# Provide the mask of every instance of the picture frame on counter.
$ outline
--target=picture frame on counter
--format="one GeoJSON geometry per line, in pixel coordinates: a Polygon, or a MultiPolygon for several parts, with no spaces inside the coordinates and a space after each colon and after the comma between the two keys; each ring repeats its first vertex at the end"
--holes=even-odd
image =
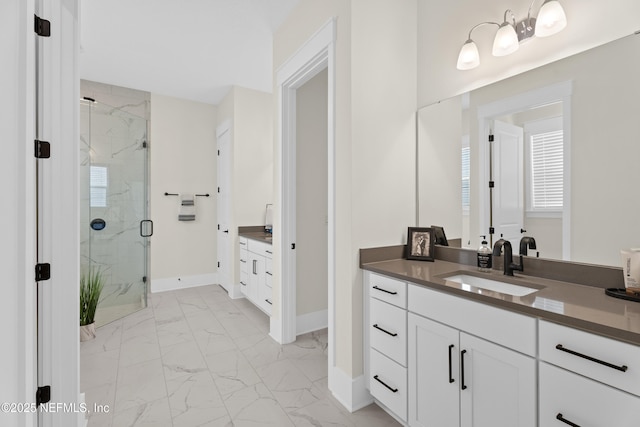
{"type": "Polygon", "coordinates": [[[407,259],[411,260],[434,261],[434,236],[432,228],[418,227],[408,227],[407,248],[407,259]]]}

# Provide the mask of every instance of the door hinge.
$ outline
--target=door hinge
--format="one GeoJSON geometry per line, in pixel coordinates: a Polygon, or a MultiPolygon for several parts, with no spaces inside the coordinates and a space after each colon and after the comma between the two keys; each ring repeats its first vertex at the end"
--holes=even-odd
{"type": "Polygon", "coordinates": [[[144,284],[145,283],[147,282],[147,276],[143,276],[142,280],[144,284]]]}
{"type": "Polygon", "coordinates": [[[51,267],[49,263],[40,263],[35,265],[35,281],[38,282],[50,279],[51,267]]]}
{"type": "Polygon", "coordinates": [[[217,155],[220,156],[220,150],[217,150],[217,155]]]}
{"type": "Polygon", "coordinates": [[[143,141],[142,146],[143,148],[147,148],[147,141],[143,141]]]}
{"type": "Polygon", "coordinates": [[[217,187],[217,192],[220,193],[220,187],[217,187]]]}
{"type": "Polygon", "coordinates": [[[50,143],[46,141],[34,140],[34,154],[36,158],[41,159],[46,159],[50,158],[50,143]]]}
{"type": "Polygon", "coordinates": [[[51,398],[51,388],[48,384],[47,386],[43,386],[39,387],[38,388],[36,392],[36,405],[39,406],[44,403],[46,403],[50,402],[51,398]]]}
{"type": "Polygon", "coordinates": [[[292,243],[291,245],[291,249],[294,250],[295,250],[295,243],[292,243]]]}
{"type": "Polygon", "coordinates": [[[495,229],[494,227],[490,227],[489,230],[489,234],[493,235],[494,233],[495,235],[495,229]]]}
{"type": "Polygon", "coordinates": [[[495,182],[493,181],[489,181],[489,188],[494,188],[495,186],[495,182]]]}
{"type": "Polygon", "coordinates": [[[220,224],[218,224],[217,227],[218,230],[220,230],[220,224]]]}
{"type": "Polygon", "coordinates": [[[494,142],[494,135],[492,134],[491,133],[488,137],[488,141],[490,142],[494,142]]]}
{"type": "Polygon", "coordinates": [[[42,37],[51,37],[51,26],[50,21],[41,18],[34,14],[34,30],[36,34],[42,37]]]}
{"type": "Polygon", "coordinates": [[[220,268],[220,263],[218,260],[217,265],[217,267],[220,268]]]}

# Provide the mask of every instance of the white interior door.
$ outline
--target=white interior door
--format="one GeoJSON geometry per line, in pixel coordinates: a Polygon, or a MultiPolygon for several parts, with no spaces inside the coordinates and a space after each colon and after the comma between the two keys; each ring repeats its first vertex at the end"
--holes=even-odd
{"type": "Polygon", "coordinates": [[[235,297],[234,288],[231,271],[232,265],[232,261],[231,252],[232,248],[230,212],[231,200],[231,141],[230,128],[229,124],[222,124],[217,131],[217,147],[218,151],[217,162],[217,216],[218,220],[217,241],[218,273],[219,282],[227,291],[231,297],[235,297]]]}
{"type": "Polygon", "coordinates": [[[492,179],[494,183],[492,202],[492,224],[495,229],[495,240],[499,239],[501,235],[507,240],[511,241],[512,245],[518,244],[524,223],[524,158],[523,154],[524,146],[524,135],[523,128],[503,122],[495,120],[493,128],[494,139],[492,153],[492,179]]]}

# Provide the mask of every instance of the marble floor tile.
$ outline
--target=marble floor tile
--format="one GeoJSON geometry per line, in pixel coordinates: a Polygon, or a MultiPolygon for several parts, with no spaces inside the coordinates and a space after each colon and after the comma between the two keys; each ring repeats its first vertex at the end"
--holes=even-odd
{"type": "Polygon", "coordinates": [[[183,427],[210,425],[229,425],[231,420],[223,401],[208,371],[206,371],[167,381],[169,399],[174,425],[183,427]]]}
{"type": "Polygon", "coordinates": [[[344,413],[330,401],[327,399],[321,399],[305,407],[289,411],[288,413],[294,425],[302,427],[307,426],[318,427],[316,426],[331,427],[355,427],[355,423],[349,419],[348,415],[344,413]]]}
{"type": "Polygon", "coordinates": [[[98,329],[97,339],[81,344],[81,390],[89,407],[94,404],[109,405],[109,413],[89,414],[88,427],[168,426],[175,427],[313,426],[390,427],[400,425],[375,404],[351,414],[334,398],[327,385],[328,334],[326,330],[300,335],[293,344],[279,345],[269,335],[269,317],[245,299],[231,300],[220,286],[212,285],[149,295],[149,307],[98,329]]]}
{"type": "Polygon", "coordinates": [[[116,413],[132,408],[139,407],[150,402],[167,397],[166,385],[163,371],[163,367],[160,359],[147,362],[143,362],[138,364],[120,368],[118,373],[117,382],[115,408],[116,413]]]}
{"type": "Polygon", "coordinates": [[[262,379],[264,383],[278,401],[282,408],[288,411],[305,407],[319,400],[323,397],[323,393],[317,389],[311,381],[288,359],[285,359],[256,368],[258,374],[262,379]]]}
{"type": "Polygon", "coordinates": [[[89,341],[81,342],[81,351],[83,355],[101,353],[111,350],[115,350],[119,348],[123,329],[123,321],[119,320],[98,328],[96,330],[96,338],[89,341]]]}
{"type": "Polygon", "coordinates": [[[173,427],[173,423],[170,409],[167,397],[153,401],[146,402],[119,412],[114,415],[113,420],[113,427],[173,427]]]}
{"type": "Polygon", "coordinates": [[[277,426],[281,427],[294,426],[290,419],[264,384],[260,383],[238,390],[223,398],[233,422],[234,427],[251,426],[277,426]]]}
{"type": "Polygon", "coordinates": [[[194,341],[182,343],[171,346],[167,346],[163,347],[161,352],[162,358],[162,362],[164,369],[164,376],[167,381],[201,372],[208,372],[207,366],[198,346],[194,341]]]}

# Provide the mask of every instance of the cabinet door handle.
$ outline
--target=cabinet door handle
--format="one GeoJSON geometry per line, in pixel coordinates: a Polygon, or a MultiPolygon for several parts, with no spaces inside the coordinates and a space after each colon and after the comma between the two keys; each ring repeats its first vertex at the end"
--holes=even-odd
{"type": "Polygon", "coordinates": [[[393,333],[386,330],[380,327],[376,324],[374,324],[373,327],[389,335],[394,337],[398,335],[397,333],[393,333]]]}
{"type": "Polygon", "coordinates": [[[555,348],[559,350],[585,359],[594,362],[608,367],[619,371],[626,372],[628,369],[627,365],[619,366],[597,359],[592,357],[566,348],[564,348],[562,344],[558,344],[555,348]]]}
{"type": "Polygon", "coordinates": [[[385,289],[381,288],[380,288],[377,286],[373,286],[373,289],[379,290],[379,291],[394,295],[398,294],[397,293],[396,291],[389,291],[385,289]]]}
{"type": "Polygon", "coordinates": [[[449,383],[453,383],[454,381],[454,379],[452,375],[452,351],[454,347],[453,343],[452,345],[449,345],[448,350],[448,363],[449,379],[449,383]]]}
{"type": "Polygon", "coordinates": [[[256,275],[257,275],[256,268],[257,264],[257,260],[253,260],[253,274],[256,275]]]}
{"type": "Polygon", "coordinates": [[[381,380],[379,379],[378,375],[375,375],[373,378],[377,381],[383,385],[388,389],[394,393],[395,393],[399,390],[396,388],[395,389],[391,387],[381,380]]]}
{"type": "Polygon", "coordinates": [[[465,355],[467,351],[466,350],[462,350],[461,353],[461,389],[466,391],[467,387],[465,383],[464,366],[464,355],[465,355]]]}
{"type": "Polygon", "coordinates": [[[573,427],[580,427],[579,425],[572,422],[564,418],[562,414],[560,413],[559,413],[556,415],[556,419],[564,423],[573,427]]]}

